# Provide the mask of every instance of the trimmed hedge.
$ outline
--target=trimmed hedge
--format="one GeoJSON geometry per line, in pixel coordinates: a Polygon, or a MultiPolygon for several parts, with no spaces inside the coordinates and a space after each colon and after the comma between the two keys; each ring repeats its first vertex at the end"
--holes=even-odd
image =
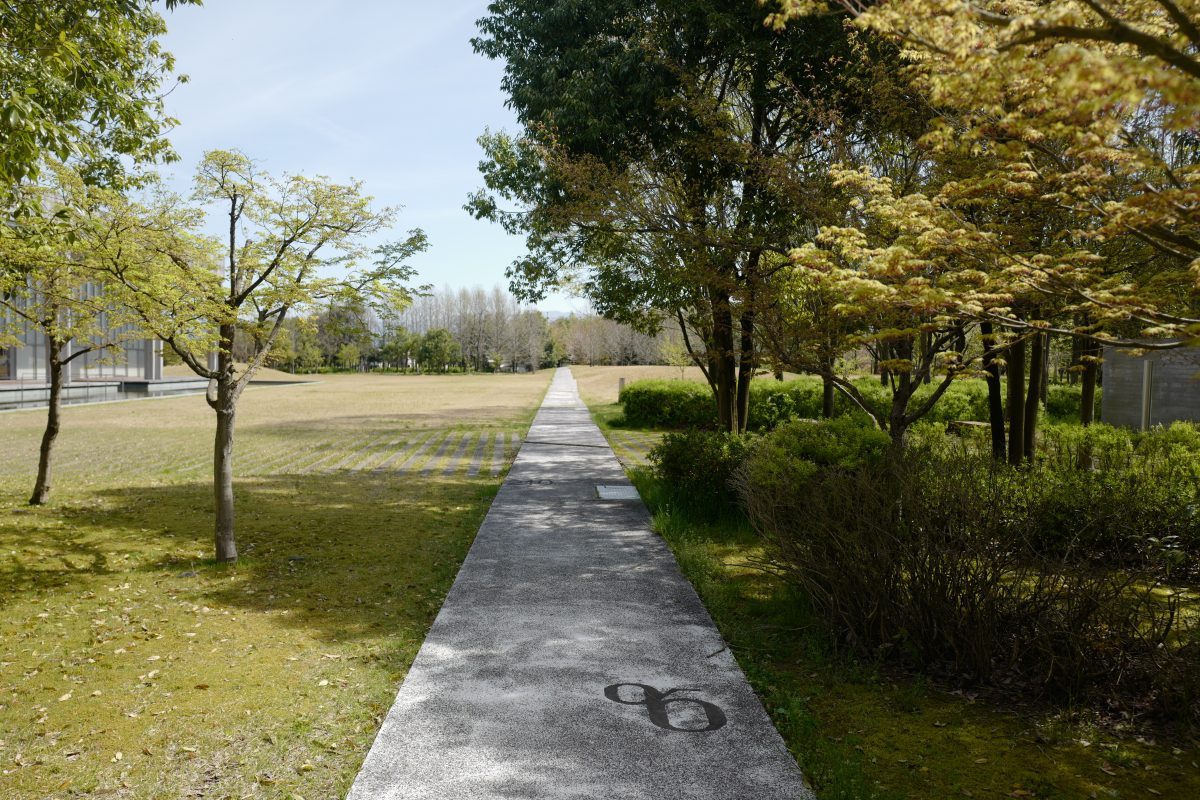
{"type": "Polygon", "coordinates": [[[717,421],[716,406],[709,385],[702,383],[683,380],[639,380],[629,384],[620,392],[619,401],[623,406],[625,423],[634,427],[697,428],[715,427],[717,421]]]}
{"type": "MultiPolygon", "coordinates": [[[[716,428],[717,420],[715,403],[708,384],[693,381],[653,379],[630,382],[618,397],[624,408],[625,424],[634,427],[667,428],[716,428]]],[[[790,418],[817,419],[822,413],[822,385],[819,377],[803,376],[790,381],[756,380],[751,384],[749,431],[768,431],[790,418]]],[[[986,382],[978,379],[962,379],[954,382],[923,420],[942,424],[960,420],[988,421],[986,382]]],[[[1079,420],[1080,386],[1051,385],[1044,414],[1049,422],[1071,422],[1079,420]]],[[[862,378],[853,382],[859,391],[877,407],[886,408],[890,401],[890,389],[874,378],[862,378]]],[[[834,416],[852,416],[866,422],[866,415],[838,391],[834,400],[834,416]]],[[[930,396],[937,386],[930,384],[918,389],[912,402],[913,408],[930,396]]],[[[1098,388],[1095,419],[1099,419],[1100,390],[1098,388]]]]}

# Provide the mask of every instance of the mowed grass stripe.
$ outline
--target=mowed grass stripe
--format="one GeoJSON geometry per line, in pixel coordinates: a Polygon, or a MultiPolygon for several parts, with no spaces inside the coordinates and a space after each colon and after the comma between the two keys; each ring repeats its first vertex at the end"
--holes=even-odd
{"type": "Polygon", "coordinates": [[[284,475],[306,475],[314,465],[322,464],[332,458],[336,458],[346,440],[340,431],[328,439],[324,439],[306,455],[302,453],[294,462],[276,467],[276,471],[284,475]]]}
{"type": "Polygon", "coordinates": [[[444,431],[435,431],[432,435],[427,438],[416,451],[415,451],[401,464],[395,470],[396,473],[404,473],[414,468],[420,463],[427,452],[444,434],[444,431]]]}
{"type": "Polygon", "coordinates": [[[295,470],[295,474],[306,474],[318,471],[327,464],[342,455],[348,450],[355,448],[372,438],[368,436],[360,436],[350,439],[339,436],[334,438],[329,446],[320,457],[295,470]]]}
{"type": "Polygon", "coordinates": [[[443,440],[437,450],[421,469],[420,474],[422,477],[430,475],[436,468],[438,464],[444,457],[449,447],[455,443],[460,435],[454,432],[450,432],[443,440]]]}
{"type": "Polygon", "coordinates": [[[379,473],[383,472],[393,463],[412,454],[417,447],[421,445],[434,435],[435,431],[426,431],[416,435],[407,442],[404,447],[397,449],[393,452],[384,460],[370,469],[374,473],[379,473]]]}
{"type": "Polygon", "coordinates": [[[368,471],[377,462],[395,452],[396,449],[406,444],[409,440],[408,431],[398,434],[394,431],[392,437],[378,446],[373,446],[366,450],[361,458],[346,467],[349,471],[368,471]]]}
{"type": "Polygon", "coordinates": [[[466,453],[470,445],[478,435],[477,433],[472,431],[464,434],[457,448],[449,460],[442,474],[447,476],[455,474],[466,466],[464,459],[466,453]]]}
{"type": "Polygon", "coordinates": [[[480,470],[487,445],[492,435],[485,431],[480,436],[467,472],[468,477],[473,477],[478,476],[480,470]]]}
{"type": "Polygon", "coordinates": [[[302,439],[293,445],[281,448],[268,448],[264,451],[257,454],[256,458],[252,459],[249,464],[244,464],[240,466],[235,449],[234,463],[235,470],[247,474],[261,475],[269,473],[280,465],[293,461],[302,453],[311,450],[315,443],[319,445],[320,440],[315,441],[302,439]]]}
{"type": "Polygon", "coordinates": [[[518,434],[506,434],[502,432],[497,435],[492,453],[491,476],[496,477],[503,471],[511,460],[510,451],[515,455],[519,440],[518,434]],[[511,449],[506,440],[513,443],[511,449]]]}
{"type": "Polygon", "coordinates": [[[323,471],[328,473],[344,469],[352,469],[353,465],[358,463],[364,458],[363,454],[369,451],[387,437],[389,433],[381,433],[369,438],[365,444],[355,447],[340,460],[334,464],[324,468],[323,471]]]}
{"type": "Polygon", "coordinates": [[[257,469],[258,474],[291,474],[328,455],[331,449],[335,447],[340,438],[340,434],[336,434],[331,437],[318,439],[305,443],[299,447],[290,449],[283,457],[269,461],[257,469]]]}

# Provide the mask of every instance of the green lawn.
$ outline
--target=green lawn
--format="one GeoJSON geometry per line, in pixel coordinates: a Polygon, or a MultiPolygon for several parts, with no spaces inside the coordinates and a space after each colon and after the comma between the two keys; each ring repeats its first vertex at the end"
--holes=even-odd
{"type": "Polygon", "coordinates": [[[376,377],[331,375],[318,385],[251,390],[239,418],[237,494],[241,559],[233,568],[210,562],[212,500],[206,477],[211,415],[199,396],[67,409],[60,469],[51,506],[26,508],[41,412],[0,414],[6,459],[0,467],[0,791],[4,798],[126,797],[149,798],[208,797],[334,798],[343,796],[435,615],[551,375],[531,376],[376,377]]]}

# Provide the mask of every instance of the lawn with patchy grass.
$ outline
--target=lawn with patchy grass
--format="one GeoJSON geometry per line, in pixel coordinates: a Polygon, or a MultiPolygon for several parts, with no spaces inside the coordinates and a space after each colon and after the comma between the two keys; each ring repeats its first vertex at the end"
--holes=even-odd
{"type": "Polygon", "coordinates": [[[4,798],[128,797],[336,798],[344,796],[450,584],[550,379],[550,371],[516,376],[323,376],[318,384],[249,390],[241,403],[235,461],[240,560],[234,567],[212,563],[212,495],[208,481],[213,417],[201,396],[67,408],[51,505],[26,508],[44,411],[0,414],[5,456],[0,468],[0,791],[4,798]]]}

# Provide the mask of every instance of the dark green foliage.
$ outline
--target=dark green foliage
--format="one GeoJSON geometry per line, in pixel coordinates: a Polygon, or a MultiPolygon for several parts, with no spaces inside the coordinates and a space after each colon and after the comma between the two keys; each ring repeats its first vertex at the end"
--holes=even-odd
{"type": "Polygon", "coordinates": [[[1043,429],[1043,455],[1031,471],[1020,473],[1018,498],[1024,511],[1038,522],[1037,548],[1044,552],[1063,554],[1073,552],[1078,557],[1109,564],[1153,567],[1165,573],[1182,570],[1195,573],[1200,565],[1200,427],[1178,422],[1170,428],[1138,434],[1098,423],[1088,427],[1054,424],[1043,429]]]}
{"type": "Polygon", "coordinates": [[[755,407],[757,428],[764,430],[773,430],[783,423],[796,418],[796,403],[793,397],[787,392],[776,392],[772,393],[760,392],[755,407]]]}
{"type": "Polygon", "coordinates": [[[663,380],[643,380],[630,383],[620,393],[619,400],[623,406],[625,424],[636,427],[696,428],[710,428],[716,425],[716,407],[711,390],[706,384],[689,381],[663,380]]]}
{"type": "MultiPolygon", "coordinates": [[[[881,458],[861,457],[856,447],[796,445],[798,456],[788,459],[787,426],[758,444],[735,478],[740,500],[783,574],[805,592],[835,639],[864,655],[887,658],[934,672],[986,682],[1015,676],[1031,687],[1063,699],[1116,699],[1155,704],[1161,712],[1195,719],[1200,681],[1189,625],[1179,615],[1179,598],[1157,592],[1163,578],[1174,565],[1157,545],[1132,554],[1127,546],[1134,537],[1148,543],[1154,532],[1176,525],[1194,528],[1193,511],[1184,494],[1168,491],[1143,501],[1158,462],[1132,458],[1126,471],[1091,472],[1054,460],[1031,472],[1011,468],[960,445],[920,446],[881,458]],[[833,468],[819,468],[812,454],[822,454],[833,468]],[[1125,492],[1106,501],[1103,492],[1125,492]]],[[[1190,444],[1190,433],[1175,434],[1190,444]]]]}
{"type": "Polygon", "coordinates": [[[434,372],[448,372],[461,357],[461,347],[450,332],[445,329],[439,328],[427,331],[421,339],[417,351],[417,361],[423,370],[434,372]]]}
{"type": "Polygon", "coordinates": [[[800,420],[786,423],[769,435],[756,441],[742,470],[740,481],[771,492],[803,494],[810,480],[825,470],[850,471],[869,465],[877,465],[883,460],[890,446],[890,439],[887,433],[865,425],[855,419],[843,417],[817,422],[800,420]]]}
{"type": "Polygon", "coordinates": [[[735,497],[731,482],[731,478],[744,459],[749,445],[749,437],[717,431],[692,429],[682,432],[667,434],[660,443],[650,451],[649,458],[655,477],[659,480],[668,501],[692,518],[710,520],[728,512],[735,504],[735,497]]]}
{"type": "MultiPolygon", "coordinates": [[[[629,426],[666,428],[715,427],[716,408],[712,393],[705,384],[680,380],[643,380],[631,382],[622,393],[620,399],[625,405],[626,422],[629,426]]],[[[813,376],[804,376],[787,382],[758,380],[751,384],[748,430],[769,431],[788,418],[817,419],[822,413],[822,387],[820,379],[813,376]]],[[[988,421],[986,383],[977,379],[956,380],[922,420],[942,424],[954,421],[988,421]]],[[[1077,422],[1079,417],[1080,387],[1055,384],[1050,387],[1046,414],[1052,422],[1077,422]]],[[[890,402],[890,390],[873,377],[855,380],[854,384],[871,404],[885,408],[890,402]]],[[[846,396],[839,392],[835,394],[834,415],[868,419],[846,396]]],[[[916,392],[911,406],[916,407],[934,391],[934,385],[925,385],[916,392]]],[[[1097,420],[1100,393],[1097,389],[1097,420]]]]}

